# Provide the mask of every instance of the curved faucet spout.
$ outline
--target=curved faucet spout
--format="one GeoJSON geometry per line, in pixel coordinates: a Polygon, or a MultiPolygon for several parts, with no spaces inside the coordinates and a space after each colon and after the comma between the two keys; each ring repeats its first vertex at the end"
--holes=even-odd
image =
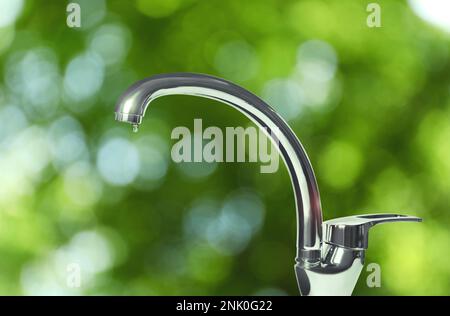
{"type": "Polygon", "coordinates": [[[176,73],[155,76],[138,82],[131,86],[120,98],[116,107],[116,120],[130,123],[136,126],[140,124],[148,106],[153,100],[159,97],[169,95],[187,95],[198,96],[213,99],[229,105],[243,113],[258,126],[266,131],[273,131],[267,134],[278,144],[278,149],[284,160],[289,172],[294,192],[297,214],[297,256],[296,261],[301,264],[306,263],[316,264],[320,261],[322,236],[322,213],[319,192],[313,170],[308,158],[299,140],[283,119],[268,105],[258,97],[246,90],[232,83],[219,78],[200,74],[176,73]]]}

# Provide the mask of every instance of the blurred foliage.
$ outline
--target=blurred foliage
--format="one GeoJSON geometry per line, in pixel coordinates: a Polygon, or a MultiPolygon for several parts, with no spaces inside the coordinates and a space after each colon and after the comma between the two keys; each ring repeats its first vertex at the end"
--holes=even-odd
{"type": "Polygon", "coordinates": [[[81,4],[82,28],[69,28],[66,24],[66,1],[1,1],[10,6],[0,14],[0,294],[116,294],[203,295],[298,294],[293,267],[295,252],[295,208],[289,177],[284,165],[275,174],[260,174],[258,163],[176,164],[170,161],[171,129],[177,126],[193,126],[193,118],[202,118],[204,126],[247,126],[249,121],[234,110],[210,100],[178,96],[156,100],[149,111],[138,134],[131,133],[130,126],[113,121],[115,99],[134,81],[159,73],[188,71],[212,74],[233,81],[263,97],[285,117],[303,143],[314,167],[320,188],[325,219],[365,212],[399,212],[424,217],[423,224],[405,223],[378,227],[372,231],[366,261],[381,264],[382,278],[381,288],[366,287],[367,272],[363,270],[354,295],[449,295],[450,287],[449,245],[450,107],[450,34],[418,18],[406,1],[377,1],[382,7],[382,28],[366,27],[368,1],[226,0],[201,0],[73,1],[81,4]],[[81,287],[69,286],[73,263],[81,269],[81,287]]]}

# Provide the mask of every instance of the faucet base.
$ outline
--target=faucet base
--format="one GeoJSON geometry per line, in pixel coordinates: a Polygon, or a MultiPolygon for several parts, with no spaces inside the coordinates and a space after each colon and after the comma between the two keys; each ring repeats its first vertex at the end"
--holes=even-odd
{"type": "Polygon", "coordinates": [[[301,295],[310,296],[328,296],[332,295],[341,296],[347,296],[351,295],[364,265],[364,250],[359,250],[346,248],[326,243],[323,243],[322,261],[314,266],[306,262],[299,262],[295,265],[295,269],[298,285],[301,295]]]}
{"type": "Polygon", "coordinates": [[[354,261],[353,265],[345,271],[337,273],[332,273],[328,274],[323,271],[316,271],[302,268],[299,264],[295,265],[295,270],[300,293],[304,296],[350,296],[353,291],[363,267],[362,261],[358,259],[354,261]]]}

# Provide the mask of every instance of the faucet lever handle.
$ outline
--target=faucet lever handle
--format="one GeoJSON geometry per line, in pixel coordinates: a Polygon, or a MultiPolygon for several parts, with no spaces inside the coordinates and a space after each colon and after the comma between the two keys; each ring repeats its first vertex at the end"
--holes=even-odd
{"type": "Polygon", "coordinates": [[[358,215],[338,218],[326,221],[323,224],[324,238],[324,242],[342,247],[356,249],[368,249],[368,232],[370,228],[378,224],[390,222],[408,221],[413,222],[420,222],[423,220],[419,217],[396,214],[368,214],[366,215],[358,215]]]}

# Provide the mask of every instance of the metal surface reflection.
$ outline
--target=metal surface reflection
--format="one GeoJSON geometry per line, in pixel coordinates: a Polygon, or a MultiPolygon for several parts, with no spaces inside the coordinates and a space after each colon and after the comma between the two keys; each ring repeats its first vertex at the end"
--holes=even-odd
{"type": "Polygon", "coordinates": [[[301,295],[351,295],[364,263],[364,251],[367,244],[367,232],[370,227],[378,223],[389,221],[412,220],[418,221],[421,219],[390,214],[347,217],[324,222],[325,240],[322,240],[322,212],[318,187],[312,167],[301,143],[286,122],[266,103],[250,92],[228,81],[207,75],[186,73],[174,73],[155,76],[135,83],[120,97],[116,107],[115,120],[132,124],[135,131],[140,124],[149,104],[157,98],[168,95],[189,95],[213,99],[229,105],[241,112],[257,125],[269,131],[277,131],[267,135],[278,142],[278,149],[285,162],[290,175],[295,197],[297,214],[297,253],[295,269],[301,295]]]}

